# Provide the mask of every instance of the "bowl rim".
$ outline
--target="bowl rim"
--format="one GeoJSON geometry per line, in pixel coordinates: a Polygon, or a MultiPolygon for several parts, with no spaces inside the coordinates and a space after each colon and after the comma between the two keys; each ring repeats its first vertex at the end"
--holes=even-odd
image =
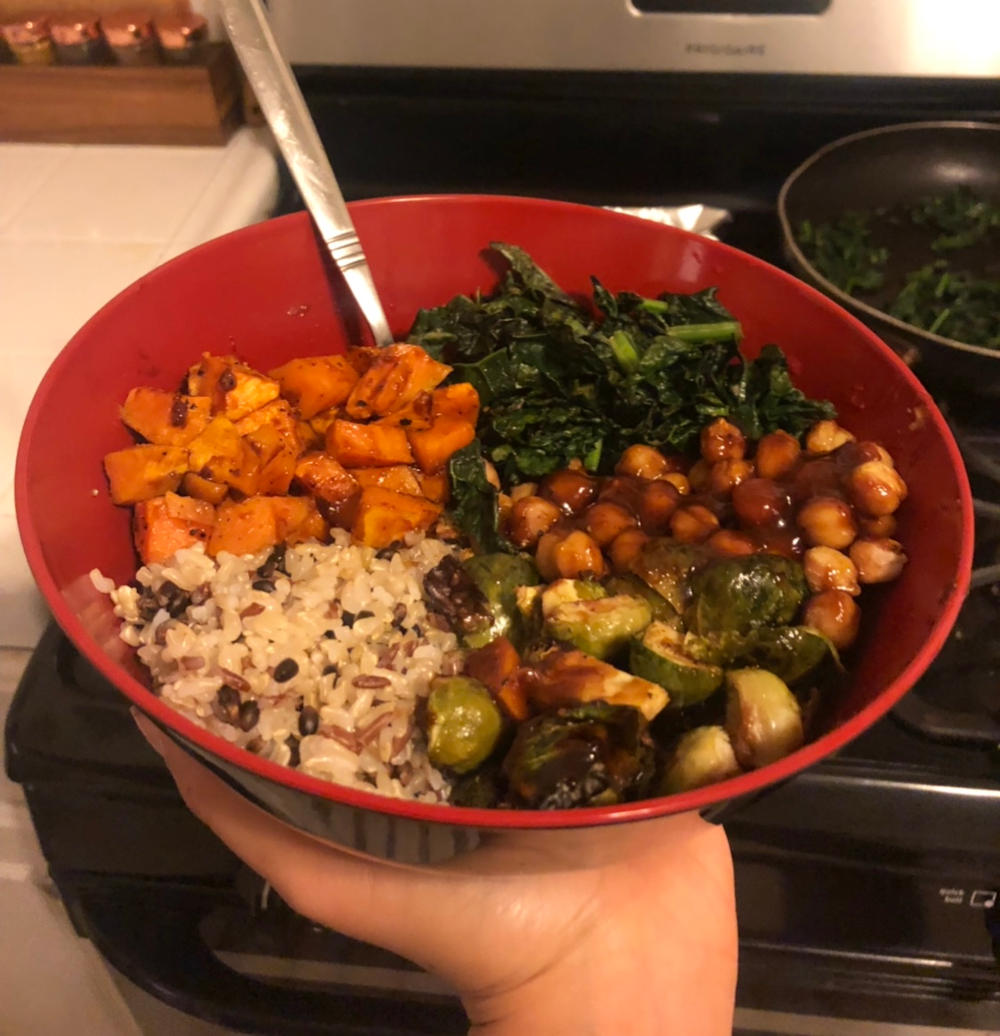
{"type": "Polygon", "coordinates": [[[849,294],[829,280],[812,265],[800,248],[787,211],[788,197],[801,177],[826,156],[863,139],[895,133],[927,131],[950,129],[1000,133],[1000,124],[996,124],[971,120],[941,120],[900,123],[871,128],[839,138],[826,144],[804,160],[785,180],[778,194],[777,211],[785,245],[795,262],[827,294],[834,298],[845,308],[862,313],[902,334],[914,336],[919,340],[957,349],[964,352],[995,359],[1000,357],[1000,351],[986,346],[973,345],[916,327],[849,294]]]}
{"type": "Polygon", "coordinates": [[[948,637],[970,585],[973,543],[972,497],[965,468],[953,435],[930,394],[900,358],[871,329],[817,289],[770,263],[723,243],[677,228],[651,223],[638,217],[578,203],[525,196],[453,193],[385,196],[348,203],[351,213],[390,206],[434,203],[449,206],[483,204],[542,209],[555,207],[590,213],[600,211],[602,219],[654,226],[653,234],[682,236],[714,251],[723,250],[785,282],[789,289],[807,294],[815,304],[845,320],[891,363],[918,398],[943,443],[958,481],[962,532],[956,578],[944,596],[931,633],[908,664],[875,698],[844,722],[775,763],[708,786],[676,794],[611,805],[546,811],[466,807],[405,800],[336,784],[262,758],[195,724],[153,693],[106,655],[68,604],[45,566],[42,544],[28,518],[28,452],[33,433],[46,411],[46,399],[63,368],[73,361],[75,351],[90,336],[92,327],[115,313],[146,280],[185,260],[187,255],[231,248],[275,224],[310,221],[307,212],[296,212],[232,231],[171,259],[129,285],[93,314],[69,340],[45,373],[32,400],[21,433],[15,469],[15,504],[21,539],[30,569],[57,622],[87,660],[137,707],[165,727],[236,768],[273,783],[345,807],[432,824],[483,830],[557,830],[602,826],[709,808],[718,804],[760,792],[815,764],[861,734],[895,705],[930,665],[948,637]]]}

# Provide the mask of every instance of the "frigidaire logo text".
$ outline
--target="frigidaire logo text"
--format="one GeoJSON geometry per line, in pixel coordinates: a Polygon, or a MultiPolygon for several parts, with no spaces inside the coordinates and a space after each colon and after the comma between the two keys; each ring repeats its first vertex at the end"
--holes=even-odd
{"type": "Polygon", "coordinates": [[[685,46],[686,53],[714,56],[741,57],[763,57],[766,52],[766,44],[761,43],[749,44],[713,43],[688,42],[685,46]]]}

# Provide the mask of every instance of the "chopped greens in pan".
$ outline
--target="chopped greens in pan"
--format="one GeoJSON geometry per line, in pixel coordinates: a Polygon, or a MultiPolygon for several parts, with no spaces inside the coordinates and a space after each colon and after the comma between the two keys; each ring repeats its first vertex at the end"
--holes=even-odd
{"type": "Polygon", "coordinates": [[[1000,348],[1000,268],[995,261],[1000,240],[1000,206],[981,198],[964,185],[919,199],[916,203],[867,212],[847,211],[832,221],[818,224],[803,219],[795,233],[805,256],[820,274],[840,289],[917,328],[972,345],[1000,348]],[[911,249],[916,238],[927,261],[893,278],[887,270],[897,241],[907,241],[911,249]]]}

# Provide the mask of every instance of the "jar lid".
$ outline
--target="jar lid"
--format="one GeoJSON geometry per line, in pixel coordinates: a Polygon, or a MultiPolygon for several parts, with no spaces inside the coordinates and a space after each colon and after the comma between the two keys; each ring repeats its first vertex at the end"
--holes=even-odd
{"type": "Polygon", "coordinates": [[[190,13],[181,15],[169,15],[155,18],[155,28],[161,44],[165,49],[174,50],[184,49],[192,43],[200,41],[207,36],[207,22],[205,18],[195,13],[190,13]]]}
{"type": "Polygon", "coordinates": [[[51,37],[49,18],[43,13],[23,15],[15,19],[4,22],[0,29],[8,42],[13,46],[38,44],[51,37]]]}
{"type": "Polygon", "coordinates": [[[51,19],[51,36],[58,45],[71,46],[100,38],[100,15],[96,11],[88,9],[78,9],[55,13],[51,19]]]}
{"type": "Polygon", "coordinates": [[[101,17],[101,27],[111,47],[140,45],[153,38],[153,21],[151,13],[145,9],[122,9],[101,17]]]}

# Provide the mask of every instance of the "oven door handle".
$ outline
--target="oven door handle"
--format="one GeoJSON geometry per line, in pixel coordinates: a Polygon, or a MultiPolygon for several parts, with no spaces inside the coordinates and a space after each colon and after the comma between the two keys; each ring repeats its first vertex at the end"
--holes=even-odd
{"type": "Polygon", "coordinates": [[[63,884],[72,898],[75,920],[109,964],[142,990],[179,1011],[241,1033],[292,1036],[441,1036],[466,1034],[469,1023],[457,1000],[414,996],[342,993],[263,981],[229,968],[212,952],[201,935],[202,922],[220,902],[219,889],[169,886],[104,879],[63,884]]]}

